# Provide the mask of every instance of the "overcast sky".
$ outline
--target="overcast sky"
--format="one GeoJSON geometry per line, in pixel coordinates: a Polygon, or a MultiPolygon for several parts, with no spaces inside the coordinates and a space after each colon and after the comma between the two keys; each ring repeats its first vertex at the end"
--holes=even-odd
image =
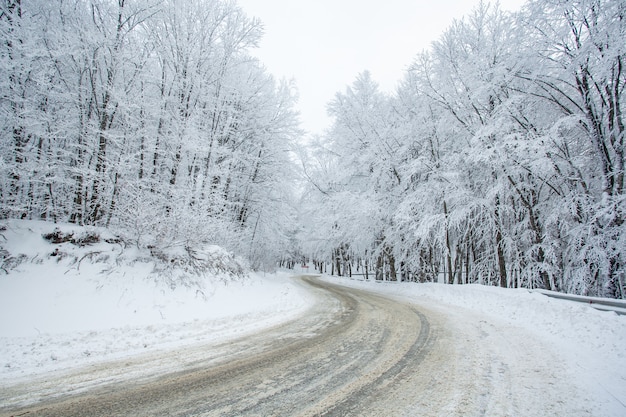
{"type": "MultiPolygon", "coordinates": [[[[265,34],[259,48],[253,52],[277,78],[295,79],[300,95],[298,109],[301,114],[302,127],[311,133],[321,133],[331,122],[326,113],[326,105],[334,96],[337,91],[342,91],[364,70],[368,69],[383,91],[392,92],[415,55],[428,47],[453,21],[467,14],[475,7],[479,0],[386,0],[382,1],[364,0],[237,0],[248,16],[258,17],[264,24],[265,34]]],[[[500,0],[501,9],[518,10],[525,0],[500,0]]]]}

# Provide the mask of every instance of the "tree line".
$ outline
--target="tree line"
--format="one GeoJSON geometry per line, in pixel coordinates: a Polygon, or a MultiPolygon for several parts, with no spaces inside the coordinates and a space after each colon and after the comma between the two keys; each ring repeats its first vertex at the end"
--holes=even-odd
{"type": "Polygon", "coordinates": [[[210,241],[249,258],[255,267],[272,262],[286,249],[288,231],[295,228],[295,212],[292,204],[294,165],[289,154],[299,133],[293,84],[277,82],[249,52],[258,43],[264,29],[258,20],[249,18],[234,2],[217,0],[3,0],[0,4],[0,69],[0,148],[0,217],[6,218],[38,219],[115,228],[139,246],[165,246],[210,241]]]}
{"type": "Polygon", "coordinates": [[[342,275],[361,274],[374,279],[468,283],[535,288],[625,298],[624,110],[626,23],[624,2],[599,0],[530,0],[520,12],[508,13],[486,2],[452,25],[426,50],[416,56],[393,94],[384,94],[366,71],[327,105],[335,124],[301,153],[302,166],[299,173],[291,156],[301,132],[294,106],[294,85],[276,81],[250,53],[262,36],[262,24],[248,17],[234,2],[215,0],[1,0],[0,5],[0,148],[0,217],[45,220],[114,228],[139,247],[212,242],[248,258],[255,268],[312,257],[318,269],[342,275]],[[300,174],[306,179],[299,207],[292,202],[300,184],[292,180],[300,174]]]}
{"type": "Polygon", "coordinates": [[[319,270],[341,275],[360,274],[376,279],[486,284],[507,287],[543,288],[574,293],[622,298],[626,295],[626,248],[624,170],[624,89],[626,85],[626,3],[621,1],[589,0],[531,0],[517,13],[507,13],[494,4],[480,3],[471,14],[455,22],[426,50],[416,56],[393,94],[384,94],[366,71],[327,105],[334,122],[331,128],[317,139],[302,161],[308,184],[302,203],[301,252],[312,257],[319,270]]]}

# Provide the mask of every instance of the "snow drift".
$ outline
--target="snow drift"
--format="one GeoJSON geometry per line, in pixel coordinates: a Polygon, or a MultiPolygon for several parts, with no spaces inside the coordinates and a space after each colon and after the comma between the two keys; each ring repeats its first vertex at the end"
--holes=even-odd
{"type": "Polygon", "coordinates": [[[4,319],[0,322],[0,381],[140,353],[152,349],[166,349],[194,343],[210,342],[237,336],[291,319],[306,310],[312,301],[307,293],[284,274],[265,276],[247,271],[243,263],[221,248],[207,245],[196,249],[175,244],[168,247],[140,249],[134,246],[128,246],[118,237],[103,229],[54,224],[38,221],[11,221],[3,223],[0,238],[0,313],[4,319]]]}

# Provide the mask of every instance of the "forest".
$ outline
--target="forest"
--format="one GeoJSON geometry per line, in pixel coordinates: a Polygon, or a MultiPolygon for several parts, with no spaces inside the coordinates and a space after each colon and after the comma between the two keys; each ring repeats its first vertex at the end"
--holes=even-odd
{"type": "Polygon", "coordinates": [[[212,243],[246,258],[254,270],[309,261],[321,272],[372,279],[539,288],[579,294],[622,298],[626,297],[626,208],[624,182],[624,108],[626,32],[626,2],[603,0],[529,0],[518,13],[504,12],[495,4],[480,2],[469,15],[457,20],[426,50],[414,57],[394,93],[383,93],[366,70],[326,106],[334,121],[329,129],[304,142],[296,109],[297,85],[275,79],[251,53],[263,35],[263,25],[232,2],[219,0],[2,0],[0,12],[1,49],[0,58],[0,218],[34,219],[108,227],[130,243],[142,247],[212,243]]]}
{"type": "Polygon", "coordinates": [[[124,0],[3,0],[0,24],[2,33],[1,76],[1,216],[103,226],[116,230],[128,242],[140,246],[194,245],[207,241],[251,259],[254,268],[275,260],[286,245],[286,231],[294,227],[292,184],[284,179],[293,177],[289,152],[300,132],[294,107],[295,91],[291,84],[278,82],[247,52],[257,44],[262,34],[261,22],[250,18],[231,1],[124,0]]]}

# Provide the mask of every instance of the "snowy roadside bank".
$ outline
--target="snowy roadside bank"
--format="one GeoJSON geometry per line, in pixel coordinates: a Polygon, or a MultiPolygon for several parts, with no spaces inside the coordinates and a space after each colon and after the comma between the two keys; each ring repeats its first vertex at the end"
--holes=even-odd
{"type": "MultiPolygon", "coordinates": [[[[550,298],[540,294],[521,289],[506,289],[473,285],[456,285],[379,282],[366,282],[361,280],[323,276],[326,281],[368,290],[413,303],[443,314],[459,322],[465,320],[484,321],[493,326],[493,331],[509,341],[521,340],[529,334],[536,340],[531,342],[545,347],[546,353],[558,359],[554,366],[565,373],[583,396],[572,400],[579,402],[590,411],[590,415],[621,416],[626,413],[626,316],[620,316],[612,312],[599,311],[583,304],[550,298]]],[[[547,401],[567,401],[573,393],[564,393],[562,398],[542,398],[547,401]]],[[[518,369],[530,367],[530,363],[510,364],[518,369]]],[[[511,348],[504,345],[488,347],[503,350],[511,348]]],[[[471,345],[470,349],[482,349],[486,347],[471,345]]],[[[458,343],[463,344],[461,333],[458,343]]]]}
{"type": "Polygon", "coordinates": [[[286,273],[264,274],[249,273],[244,277],[228,278],[210,275],[174,285],[169,281],[164,283],[155,272],[155,263],[137,256],[136,261],[128,262],[128,258],[136,256],[129,248],[125,250],[126,261],[119,261],[120,245],[103,242],[86,247],[52,245],[41,237],[42,233],[51,231],[56,226],[42,222],[10,222],[3,232],[2,247],[16,259],[22,254],[20,263],[0,275],[0,386],[45,374],[150,352],[174,349],[190,345],[221,342],[288,321],[305,312],[315,302],[311,295],[286,273]],[[60,252],[66,253],[66,258],[60,259],[60,252]],[[68,261],[72,256],[80,262],[68,261]]]}

